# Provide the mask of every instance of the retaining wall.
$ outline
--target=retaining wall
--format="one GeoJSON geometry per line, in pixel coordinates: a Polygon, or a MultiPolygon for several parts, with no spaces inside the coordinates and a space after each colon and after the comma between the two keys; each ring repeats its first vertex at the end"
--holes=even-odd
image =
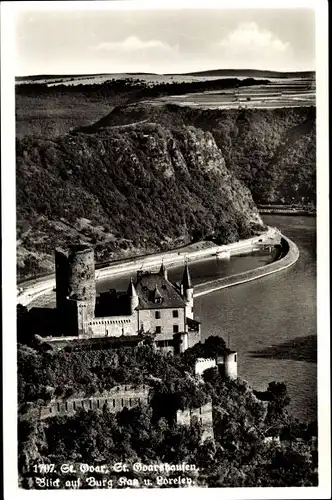
{"type": "Polygon", "coordinates": [[[194,298],[225,288],[248,282],[278,272],[291,266],[296,263],[299,257],[299,252],[298,248],[294,242],[282,235],[281,242],[283,247],[283,251],[278,260],[266,265],[234,275],[200,284],[195,286],[194,293],[194,298]]]}

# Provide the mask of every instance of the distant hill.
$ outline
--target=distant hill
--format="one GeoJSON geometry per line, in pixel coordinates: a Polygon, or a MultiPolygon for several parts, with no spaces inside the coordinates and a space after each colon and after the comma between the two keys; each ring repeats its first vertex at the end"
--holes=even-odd
{"type": "Polygon", "coordinates": [[[245,77],[284,78],[315,78],[315,71],[291,72],[281,72],[265,70],[243,69],[218,69],[216,70],[210,70],[195,72],[186,73],[186,75],[202,77],[207,76],[213,76],[236,77],[241,76],[245,77]]]}
{"type": "Polygon", "coordinates": [[[51,79],[65,79],[72,78],[91,77],[91,78],[95,77],[106,76],[115,77],[120,75],[123,76],[152,75],[157,75],[157,73],[137,72],[129,72],[127,73],[115,73],[83,74],[46,74],[36,75],[16,76],[15,79],[16,82],[20,82],[28,80],[33,81],[44,79],[46,80],[51,79]]]}

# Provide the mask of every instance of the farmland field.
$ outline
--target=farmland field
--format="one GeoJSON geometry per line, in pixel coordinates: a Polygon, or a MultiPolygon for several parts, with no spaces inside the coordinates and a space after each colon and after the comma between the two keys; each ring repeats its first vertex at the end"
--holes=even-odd
{"type": "Polygon", "coordinates": [[[156,105],[162,105],[166,103],[211,109],[216,108],[220,109],[243,108],[271,108],[311,106],[315,105],[315,96],[316,90],[315,81],[311,79],[271,79],[271,83],[266,85],[258,85],[254,87],[245,87],[228,89],[221,91],[209,91],[179,95],[161,97],[147,102],[156,105]]]}

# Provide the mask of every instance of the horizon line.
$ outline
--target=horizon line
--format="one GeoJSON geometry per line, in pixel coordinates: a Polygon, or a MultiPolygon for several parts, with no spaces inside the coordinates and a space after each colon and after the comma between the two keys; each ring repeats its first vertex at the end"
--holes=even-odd
{"type": "Polygon", "coordinates": [[[287,70],[266,69],[248,68],[216,68],[214,69],[193,70],[188,72],[182,73],[170,73],[168,72],[162,73],[143,71],[137,71],[109,72],[75,73],[35,73],[20,75],[14,75],[14,78],[43,77],[51,76],[55,77],[76,76],[87,76],[110,75],[118,75],[122,74],[135,75],[140,75],[171,76],[186,76],[194,74],[209,72],[224,71],[237,71],[235,72],[244,71],[242,72],[248,71],[267,72],[284,74],[282,73],[308,73],[306,72],[316,73],[315,69],[287,70]]]}

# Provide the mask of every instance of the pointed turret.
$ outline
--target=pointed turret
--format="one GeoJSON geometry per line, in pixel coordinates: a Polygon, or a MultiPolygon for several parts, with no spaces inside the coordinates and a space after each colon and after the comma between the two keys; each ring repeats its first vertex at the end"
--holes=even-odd
{"type": "Polygon", "coordinates": [[[186,303],[186,317],[192,319],[193,319],[193,288],[189,271],[188,265],[186,264],[185,266],[183,275],[181,283],[181,293],[186,303]]]}
{"type": "Polygon", "coordinates": [[[137,294],[136,289],[134,285],[133,280],[134,279],[130,278],[130,281],[128,286],[127,293],[129,297],[133,297],[137,296],[137,294]]]}
{"type": "Polygon", "coordinates": [[[130,280],[129,285],[127,290],[127,294],[130,299],[131,313],[132,314],[139,304],[139,299],[132,278],[130,278],[130,280]]]}
{"type": "Polygon", "coordinates": [[[159,274],[165,278],[166,280],[168,279],[168,275],[167,270],[163,262],[162,262],[159,272],[159,274]]]}
{"type": "Polygon", "coordinates": [[[192,289],[191,277],[190,276],[188,265],[186,264],[185,266],[183,275],[181,283],[184,292],[189,289],[192,289]]]}

